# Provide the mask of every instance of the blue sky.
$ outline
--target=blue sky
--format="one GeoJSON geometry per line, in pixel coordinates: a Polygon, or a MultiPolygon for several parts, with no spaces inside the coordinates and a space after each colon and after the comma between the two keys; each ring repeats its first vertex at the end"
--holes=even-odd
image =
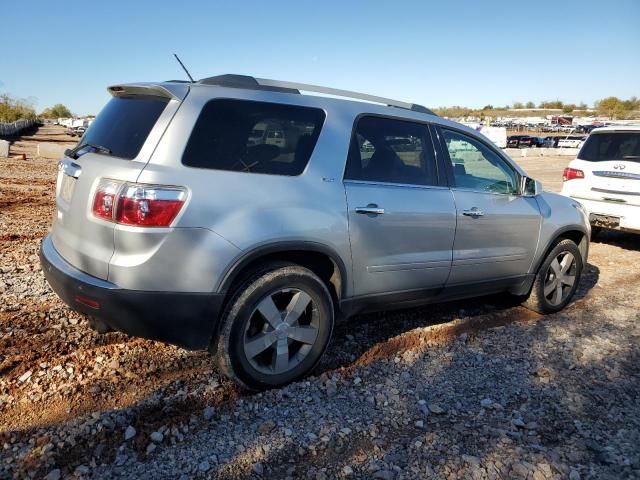
{"type": "Polygon", "coordinates": [[[21,53],[3,56],[0,68],[0,92],[33,100],[38,111],[55,103],[65,103],[77,114],[96,113],[108,99],[105,87],[114,83],[185,78],[171,54],[177,52],[196,78],[225,73],[237,73],[344,88],[423,104],[431,107],[457,105],[480,107],[486,104],[503,105],[518,101],[558,100],[590,103],[609,94],[625,98],[640,94],[640,0],[593,1],[589,0],[483,1],[366,1],[224,2],[202,1],[177,2],[121,0],[73,2],[34,1],[6,3],[0,8],[5,40],[20,37],[21,53]]]}

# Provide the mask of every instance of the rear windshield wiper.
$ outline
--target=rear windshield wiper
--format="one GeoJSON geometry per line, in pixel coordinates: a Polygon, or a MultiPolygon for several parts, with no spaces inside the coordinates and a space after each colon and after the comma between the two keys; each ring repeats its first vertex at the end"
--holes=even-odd
{"type": "Polygon", "coordinates": [[[81,151],[85,148],[89,148],[96,152],[107,155],[111,155],[112,151],[108,148],[101,145],[89,143],[84,143],[79,145],[72,149],[65,150],[65,155],[71,158],[75,159],[79,158],[81,151]]]}
{"type": "Polygon", "coordinates": [[[629,159],[640,159],[640,155],[625,155],[627,156],[623,156],[623,158],[624,160],[629,159]]]}

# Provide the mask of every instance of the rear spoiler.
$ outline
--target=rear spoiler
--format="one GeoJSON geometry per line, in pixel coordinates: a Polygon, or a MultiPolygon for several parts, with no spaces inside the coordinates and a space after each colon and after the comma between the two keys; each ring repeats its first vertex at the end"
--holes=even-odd
{"type": "Polygon", "coordinates": [[[148,83],[126,84],[109,86],[107,90],[113,97],[133,95],[144,95],[157,96],[181,101],[185,98],[189,91],[189,84],[181,83],[168,83],[148,83]]]}

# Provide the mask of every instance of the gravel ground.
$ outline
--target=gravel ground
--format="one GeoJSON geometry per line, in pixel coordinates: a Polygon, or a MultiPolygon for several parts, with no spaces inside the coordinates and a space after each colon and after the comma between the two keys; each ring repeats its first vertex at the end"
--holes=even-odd
{"type": "MultiPolygon", "coordinates": [[[[338,325],[332,346],[314,377],[280,389],[250,396],[219,376],[207,355],[113,333],[101,336],[92,332],[83,317],[67,309],[50,290],[39,269],[36,250],[53,216],[55,161],[32,158],[32,141],[59,133],[54,129],[45,129],[15,146],[28,154],[28,159],[0,159],[0,478],[307,478],[318,479],[341,478],[524,478],[538,480],[557,478],[640,478],[640,386],[639,351],[640,237],[612,232],[593,243],[590,258],[575,302],[557,315],[539,316],[501,296],[382,314],[361,315],[338,325]]],[[[538,171],[544,161],[551,179],[559,176],[568,159],[548,157],[531,166],[538,171]]]]}

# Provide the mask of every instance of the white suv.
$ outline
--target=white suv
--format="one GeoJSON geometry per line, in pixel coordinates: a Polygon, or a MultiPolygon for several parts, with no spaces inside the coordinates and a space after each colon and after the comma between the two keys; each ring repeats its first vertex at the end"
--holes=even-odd
{"type": "Polygon", "coordinates": [[[640,233],[640,126],[617,126],[594,129],[577,156],[564,171],[562,194],[574,198],[584,205],[588,211],[590,220],[595,232],[602,228],[632,231],[640,233]]]}

